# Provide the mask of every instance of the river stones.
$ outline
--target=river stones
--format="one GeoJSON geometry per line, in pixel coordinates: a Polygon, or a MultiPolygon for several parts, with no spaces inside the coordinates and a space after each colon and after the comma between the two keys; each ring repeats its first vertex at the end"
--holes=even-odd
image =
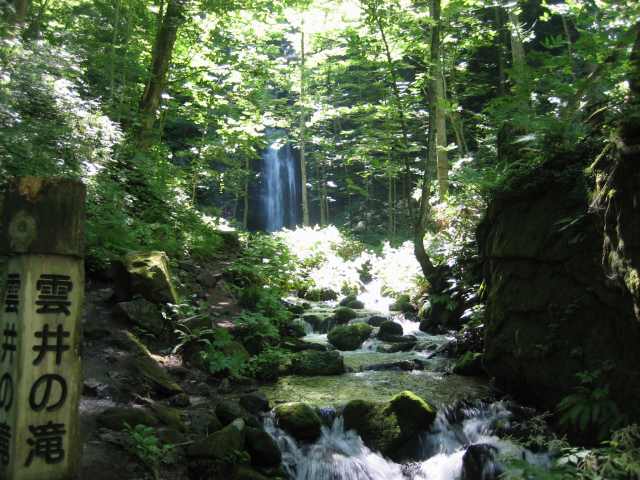
{"type": "Polygon", "coordinates": [[[364,302],[363,302],[358,299],[357,299],[356,295],[349,295],[340,301],[339,305],[341,306],[350,308],[355,310],[364,308],[364,302]]]}
{"type": "Polygon", "coordinates": [[[379,452],[397,462],[407,460],[419,460],[419,446],[421,433],[429,430],[436,416],[435,408],[412,392],[404,391],[395,396],[388,402],[374,402],[363,400],[353,400],[346,405],[343,412],[344,423],[347,430],[355,430],[361,437],[364,443],[371,449],[379,452]]]}
{"type": "Polygon", "coordinates": [[[368,324],[374,327],[380,327],[384,322],[388,321],[388,318],[383,316],[382,316],[375,315],[370,317],[367,321],[368,324]]]}
{"type": "Polygon", "coordinates": [[[200,440],[195,442],[188,447],[186,453],[189,458],[201,458],[214,459],[220,461],[225,461],[230,457],[244,450],[245,443],[246,429],[245,422],[241,419],[236,419],[232,423],[220,430],[200,440]]]}
{"type": "Polygon", "coordinates": [[[287,403],[276,407],[275,412],[276,420],[279,426],[286,432],[298,441],[307,442],[313,442],[320,436],[322,424],[322,420],[314,408],[304,403],[296,402],[294,403],[287,403]]]}
{"type": "Polygon", "coordinates": [[[468,447],[463,457],[461,480],[497,480],[503,472],[503,469],[496,463],[495,458],[497,452],[497,448],[491,445],[485,444],[476,444],[468,447]]]}
{"type": "Polygon", "coordinates": [[[345,372],[345,367],[343,359],[339,352],[335,351],[319,351],[309,350],[298,353],[292,357],[290,367],[290,373],[298,375],[308,376],[323,375],[338,375],[345,372]]]}
{"type": "Polygon", "coordinates": [[[328,340],[336,349],[343,351],[349,351],[358,349],[362,345],[364,341],[368,339],[373,329],[368,324],[360,323],[353,323],[355,324],[337,326],[330,331],[328,335],[328,340]]]}
{"type": "Polygon", "coordinates": [[[282,459],[282,455],[274,439],[262,429],[252,428],[246,428],[246,442],[247,450],[251,457],[251,464],[257,467],[275,467],[281,464],[282,459]]]}
{"type": "Polygon", "coordinates": [[[384,342],[388,338],[402,337],[403,333],[403,327],[399,324],[395,322],[391,321],[386,321],[381,324],[377,337],[384,342]]]}
{"type": "Polygon", "coordinates": [[[348,307],[338,307],[334,312],[333,316],[333,320],[338,324],[344,324],[357,317],[357,313],[352,309],[348,307]]]}

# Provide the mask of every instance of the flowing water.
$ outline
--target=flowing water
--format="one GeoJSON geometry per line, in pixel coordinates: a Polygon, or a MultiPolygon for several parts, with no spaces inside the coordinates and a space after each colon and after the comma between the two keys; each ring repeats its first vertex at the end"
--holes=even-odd
{"type": "Polygon", "coordinates": [[[264,214],[264,229],[269,232],[277,231],[285,227],[291,227],[296,225],[298,221],[299,196],[299,180],[296,165],[296,160],[290,147],[280,141],[274,141],[262,155],[263,166],[262,170],[264,177],[262,187],[264,214]]]}
{"type": "MultiPolygon", "coordinates": [[[[419,331],[418,323],[405,318],[402,314],[392,314],[391,318],[403,326],[404,333],[416,336],[418,341],[415,349],[409,352],[383,353],[384,342],[373,339],[367,340],[359,350],[343,353],[348,373],[342,375],[310,377],[290,376],[282,378],[275,384],[263,389],[273,403],[301,401],[320,407],[330,416],[319,440],[310,445],[300,445],[276,425],[272,416],[265,418],[265,428],[278,443],[283,454],[284,466],[290,478],[296,480],[460,480],[464,454],[474,444],[497,455],[522,459],[543,466],[548,460],[545,455],[535,455],[497,436],[495,429],[507,427],[513,415],[502,402],[488,403],[473,399],[488,398],[490,390],[486,380],[449,374],[452,360],[435,355],[434,351],[451,339],[444,335],[429,335],[419,331]],[[402,390],[410,390],[426,399],[438,408],[439,413],[430,431],[424,433],[421,439],[422,454],[420,461],[407,464],[397,464],[366,447],[354,431],[345,431],[343,421],[339,413],[341,406],[354,399],[386,401],[402,390]],[[369,370],[378,366],[403,361],[415,361],[420,369],[406,370],[369,370]]],[[[483,478],[494,479],[500,467],[498,463],[489,460],[484,466],[483,478]]],[[[328,335],[311,331],[303,338],[310,342],[326,344],[328,335]]],[[[306,314],[327,315],[334,304],[317,304],[306,314]]],[[[377,311],[359,311],[359,317],[351,322],[364,321],[377,311]]],[[[373,307],[382,309],[378,301],[373,307]]]]}

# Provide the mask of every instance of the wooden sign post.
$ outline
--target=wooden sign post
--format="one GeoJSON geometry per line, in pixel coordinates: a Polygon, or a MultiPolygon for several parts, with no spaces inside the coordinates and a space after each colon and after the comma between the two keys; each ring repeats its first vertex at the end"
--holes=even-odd
{"type": "Polygon", "coordinates": [[[85,187],[79,182],[65,179],[45,179],[29,177],[13,181],[5,195],[0,240],[0,254],[9,255],[3,301],[0,307],[0,480],[70,480],[76,478],[81,450],[79,438],[78,404],[81,391],[80,326],[84,287],[83,248],[85,187]]]}

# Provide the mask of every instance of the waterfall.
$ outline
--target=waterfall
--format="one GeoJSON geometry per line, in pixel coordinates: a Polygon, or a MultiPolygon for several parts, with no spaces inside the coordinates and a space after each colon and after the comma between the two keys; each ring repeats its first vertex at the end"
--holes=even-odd
{"type": "Polygon", "coordinates": [[[279,230],[285,227],[292,227],[298,224],[299,214],[299,176],[295,158],[291,148],[280,140],[275,140],[262,155],[262,170],[263,174],[262,193],[264,216],[264,230],[271,232],[279,230]]]}

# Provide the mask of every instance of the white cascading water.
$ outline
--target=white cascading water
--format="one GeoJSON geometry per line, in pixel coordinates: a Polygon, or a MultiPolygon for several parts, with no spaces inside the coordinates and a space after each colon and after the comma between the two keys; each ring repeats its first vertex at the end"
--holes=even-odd
{"type": "Polygon", "coordinates": [[[295,158],[290,149],[280,141],[274,141],[267,149],[262,156],[264,181],[263,189],[264,203],[264,214],[265,230],[271,232],[279,230],[285,227],[295,226],[298,220],[297,207],[298,192],[299,190],[295,158]]]}
{"type": "MultiPolygon", "coordinates": [[[[493,427],[499,420],[504,426],[511,414],[500,401],[493,404],[460,409],[456,415],[462,418],[455,422],[448,421],[446,412],[439,414],[431,431],[424,434],[423,443],[423,461],[404,466],[390,461],[365,446],[359,436],[354,431],[345,431],[342,417],[335,418],[331,428],[323,427],[320,439],[315,444],[302,446],[275,425],[273,417],[266,417],[265,429],[277,442],[283,454],[283,463],[290,478],[296,480],[459,480],[462,472],[464,452],[471,445],[490,445],[501,455],[524,459],[530,463],[546,466],[549,456],[542,454],[533,454],[507,441],[499,439],[493,432],[493,427]]],[[[488,468],[496,467],[492,463],[488,468]]]]}

